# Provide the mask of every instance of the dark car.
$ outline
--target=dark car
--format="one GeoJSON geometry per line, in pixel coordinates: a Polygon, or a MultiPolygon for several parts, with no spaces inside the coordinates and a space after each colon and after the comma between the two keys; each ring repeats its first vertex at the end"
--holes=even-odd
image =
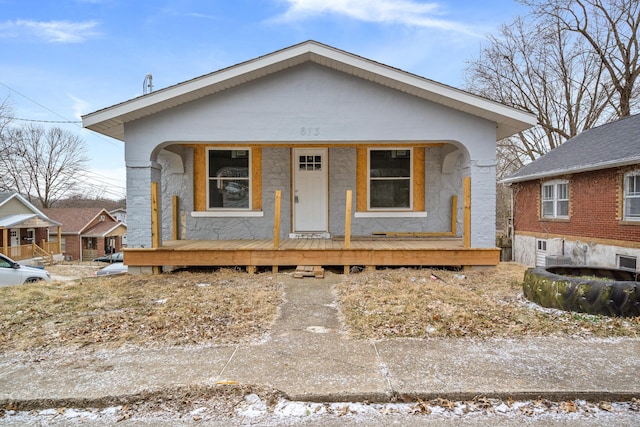
{"type": "Polygon", "coordinates": [[[115,252],[117,253],[110,254],[100,257],[94,258],[93,261],[102,262],[114,263],[115,262],[123,262],[123,253],[121,252],[115,252]]]}

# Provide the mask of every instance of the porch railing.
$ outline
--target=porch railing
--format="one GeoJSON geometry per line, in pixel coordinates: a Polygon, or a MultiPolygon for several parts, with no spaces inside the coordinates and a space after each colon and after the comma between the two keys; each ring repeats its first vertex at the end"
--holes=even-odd
{"type": "Polygon", "coordinates": [[[41,257],[42,258],[46,258],[49,263],[53,264],[53,255],[58,252],[58,246],[57,242],[47,242],[40,246],[35,243],[24,245],[4,247],[0,247],[0,253],[11,258],[16,261],[41,257]]]}

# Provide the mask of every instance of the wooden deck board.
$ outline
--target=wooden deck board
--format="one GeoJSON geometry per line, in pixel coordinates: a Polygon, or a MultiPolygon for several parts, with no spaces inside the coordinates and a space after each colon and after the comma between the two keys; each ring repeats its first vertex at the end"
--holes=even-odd
{"type": "Polygon", "coordinates": [[[344,249],[344,240],[289,239],[282,241],[278,249],[273,248],[273,241],[268,239],[256,240],[166,241],[161,248],[135,248],[125,249],[125,263],[130,266],[286,266],[308,265],[329,266],[362,265],[375,266],[453,266],[498,265],[500,252],[498,248],[464,248],[462,239],[382,239],[352,240],[350,248],[344,249]]]}

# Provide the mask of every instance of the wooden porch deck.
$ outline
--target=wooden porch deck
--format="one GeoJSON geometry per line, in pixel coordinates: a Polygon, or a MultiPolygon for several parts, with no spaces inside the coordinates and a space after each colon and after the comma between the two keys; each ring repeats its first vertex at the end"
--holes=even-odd
{"type": "Polygon", "coordinates": [[[276,249],[273,240],[177,240],[165,241],[160,248],[129,248],[124,250],[124,263],[131,267],[176,266],[241,266],[252,272],[257,267],[271,266],[275,272],[280,267],[312,266],[344,266],[346,272],[349,266],[364,266],[368,267],[387,266],[496,266],[500,261],[500,248],[464,248],[463,238],[368,238],[360,239],[352,237],[347,248],[344,240],[322,239],[289,239],[279,242],[276,249]]]}

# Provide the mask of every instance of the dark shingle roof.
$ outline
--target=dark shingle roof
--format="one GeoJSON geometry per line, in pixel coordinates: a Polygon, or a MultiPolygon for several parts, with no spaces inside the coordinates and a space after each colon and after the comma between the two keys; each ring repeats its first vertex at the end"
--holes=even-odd
{"type": "Polygon", "coordinates": [[[511,183],[543,178],[572,173],[611,168],[640,162],[640,114],[632,116],[585,131],[534,161],[526,165],[502,181],[504,183],[511,183]]]}

